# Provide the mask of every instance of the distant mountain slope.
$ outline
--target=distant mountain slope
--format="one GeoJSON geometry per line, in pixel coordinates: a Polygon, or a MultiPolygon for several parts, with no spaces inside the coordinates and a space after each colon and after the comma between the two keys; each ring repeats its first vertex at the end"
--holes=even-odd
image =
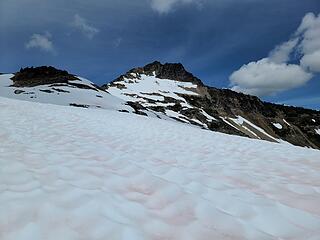
{"type": "Polygon", "coordinates": [[[85,79],[51,67],[25,68],[14,74],[0,74],[0,96],[29,101],[88,108],[112,109],[125,112],[134,112],[138,114],[188,123],[202,128],[220,132],[276,142],[287,142],[297,145],[320,149],[320,112],[301,108],[283,106],[264,102],[256,97],[234,92],[226,89],[219,89],[206,86],[197,78],[185,70],[181,64],[162,64],[158,61],[142,67],[133,69],[110,83],[100,87],[85,79]]]}
{"type": "Polygon", "coordinates": [[[169,118],[179,121],[196,125],[211,130],[275,142],[280,142],[284,141],[301,146],[306,146],[314,148],[320,148],[320,137],[319,133],[320,125],[320,112],[301,108],[283,106],[264,102],[256,97],[239,93],[226,89],[219,89],[206,86],[197,78],[190,73],[186,71],[182,64],[175,64],[154,62],[143,67],[136,68],[129,71],[110,83],[103,86],[101,86],[113,95],[123,99],[139,114],[152,116],[152,115],[165,119],[169,118]]]}
{"type": "Polygon", "coordinates": [[[39,67],[35,68],[25,68],[14,74],[4,74],[0,75],[0,96],[22,100],[61,105],[68,105],[76,107],[92,108],[115,109],[123,111],[131,111],[130,107],[124,104],[123,100],[112,96],[88,80],[77,76],[72,75],[65,71],[59,70],[52,67],[39,67]]]}

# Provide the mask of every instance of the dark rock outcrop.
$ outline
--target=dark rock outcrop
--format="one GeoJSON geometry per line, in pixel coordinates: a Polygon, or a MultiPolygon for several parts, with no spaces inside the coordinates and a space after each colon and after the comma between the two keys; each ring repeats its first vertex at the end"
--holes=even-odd
{"type": "Polygon", "coordinates": [[[14,87],[32,87],[40,85],[54,84],[59,83],[68,83],[68,81],[76,80],[80,80],[78,78],[64,70],[59,70],[53,67],[49,66],[43,66],[39,67],[33,67],[21,68],[19,72],[15,73],[15,75],[10,79],[12,79],[14,83],[13,84],[14,87]]]}
{"type": "Polygon", "coordinates": [[[14,94],[21,94],[25,92],[25,91],[17,89],[17,90],[14,91],[14,94]]]}
{"type": "Polygon", "coordinates": [[[85,108],[89,108],[89,105],[81,104],[74,103],[70,103],[69,105],[74,107],[85,108]]]}

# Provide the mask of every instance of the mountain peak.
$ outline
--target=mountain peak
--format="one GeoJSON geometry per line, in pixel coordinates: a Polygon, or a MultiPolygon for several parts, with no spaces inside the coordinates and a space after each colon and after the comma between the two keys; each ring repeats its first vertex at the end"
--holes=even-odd
{"type": "Polygon", "coordinates": [[[143,67],[145,71],[149,71],[156,70],[161,71],[161,69],[164,69],[168,71],[182,72],[186,72],[185,68],[184,67],[181,63],[168,63],[162,64],[162,63],[158,61],[154,61],[154,62],[148,64],[143,67]]]}
{"type": "Polygon", "coordinates": [[[202,86],[203,84],[200,79],[196,78],[194,75],[187,71],[183,65],[184,64],[178,63],[166,63],[162,64],[162,63],[158,61],[154,61],[154,62],[148,64],[143,67],[139,67],[132,69],[128,72],[127,71],[126,77],[132,73],[143,74],[151,76],[155,75],[157,78],[162,79],[166,79],[184,82],[191,82],[202,86]]]}

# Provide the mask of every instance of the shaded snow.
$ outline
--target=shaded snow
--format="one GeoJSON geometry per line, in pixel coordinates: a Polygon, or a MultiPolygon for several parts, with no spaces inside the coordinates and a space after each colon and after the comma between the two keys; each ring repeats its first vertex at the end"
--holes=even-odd
{"type": "Polygon", "coordinates": [[[136,239],[181,239],[185,240],[232,239],[260,240],[271,239],[319,239],[320,233],[320,161],[320,151],[272,143],[206,131],[183,124],[111,111],[89,110],[26,102],[0,98],[1,139],[0,152],[0,240],[55,239],[136,239]]]}

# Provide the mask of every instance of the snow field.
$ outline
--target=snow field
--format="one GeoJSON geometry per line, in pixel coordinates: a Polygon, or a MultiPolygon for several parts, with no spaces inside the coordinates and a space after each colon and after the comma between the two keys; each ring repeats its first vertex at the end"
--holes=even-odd
{"type": "Polygon", "coordinates": [[[317,240],[320,235],[320,151],[210,132],[176,122],[166,121],[107,110],[82,109],[12,100],[0,97],[0,240],[35,239],[155,239],[223,239],[302,239],[317,240]]]}

